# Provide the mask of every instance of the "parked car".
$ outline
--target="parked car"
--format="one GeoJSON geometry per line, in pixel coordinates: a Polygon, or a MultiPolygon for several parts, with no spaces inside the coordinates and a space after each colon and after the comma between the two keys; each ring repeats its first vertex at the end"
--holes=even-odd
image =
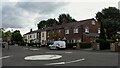
{"type": "Polygon", "coordinates": [[[53,41],[55,42],[51,45],[49,45],[49,48],[52,49],[65,49],[66,48],[66,44],[65,41],[53,41]]]}

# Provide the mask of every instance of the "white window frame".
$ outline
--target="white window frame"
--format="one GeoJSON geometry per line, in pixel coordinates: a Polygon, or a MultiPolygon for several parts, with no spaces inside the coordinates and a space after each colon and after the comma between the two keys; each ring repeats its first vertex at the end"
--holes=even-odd
{"type": "Polygon", "coordinates": [[[85,29],[85,33],[89,33],[89,28],[87,26],[85,29]]]}
{"type": "Polygon", "coordinates": [[[69,34],[69,29],[66,29],[65,32],[65,34],[69,34]]]}
{"type": "Polygon", "coordinates": [[[93,25],[95,25],[95,21],[93,19],[92,24],[93,25]]]}
{"type": "Polygon", "coordinates": [[[74,33],[78,33],[78,28],[74,28],[73,32],[74,30],[74,33]]]}
{"type": "Polygon", "coordinates": [[[61,31],[59,28],[58,32],[60,33],[61,31]]]}
{"type": "Polygon", "coordinates": [[[42,37],[44,37],[44,33],[42,33],[42,37]]]}
{"type": "Polygon", "coordinates": [[[100,28],[98,28],[98,32],[100,35],[100,28]]]}

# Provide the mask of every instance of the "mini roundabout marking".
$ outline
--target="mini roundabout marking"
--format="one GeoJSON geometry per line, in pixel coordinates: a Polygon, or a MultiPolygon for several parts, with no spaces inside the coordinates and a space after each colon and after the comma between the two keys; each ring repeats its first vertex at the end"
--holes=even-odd
{"type": "Polygon", "coordinates": [[[23,59],[27,60],[52,60],[62,58],[62,56],[60,55],[36,55],[32,56],[28,56],[23,59]]]}

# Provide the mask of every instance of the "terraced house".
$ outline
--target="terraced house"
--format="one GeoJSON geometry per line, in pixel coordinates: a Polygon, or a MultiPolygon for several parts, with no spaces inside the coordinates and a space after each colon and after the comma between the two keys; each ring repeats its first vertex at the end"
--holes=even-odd
{"type": "MultiPolygon", "coordinates": [[[[35,33],[34,35],[36,34],[35,38],[38,39],[40,40],[38,41],[42,44],[40,45],[46,45],[48,41],[49,42],[52,42],[56,40],[65,40],[69,43],[73,43],[80,42],[78,43],[83,42],[90,43],[94,41],[97,36],[98,38],[100,31],[100,26],[98,22],[93,18],[92,19],[88,19],[75,22],[69,22],[71,23],[64,22],[60,25],[56,25],[55,23],[51,26],[53,27],[44,28],[46,29],[41,29],[34,31],[31,32],[24,35],[24,36],[27,35],[31,35],[31,33],[35,33]]],[[[32,39],[26,38],[30,40],[32,39]]]]}
{"type": "Polygon", "coordinates": [[[68,23],[64,22],[60,25],[54,25],[51,27],[47,28],[47,41],[49,42],[53,42],[55,40],[65,40],[69,43],[84,42],[90,43],[90,42],[94,41],[94,38],[98,37],[100,32],[100,27],[98,22],[93,18],[92,19],[88,19],[75,22],[72,22],[68,23]]]}

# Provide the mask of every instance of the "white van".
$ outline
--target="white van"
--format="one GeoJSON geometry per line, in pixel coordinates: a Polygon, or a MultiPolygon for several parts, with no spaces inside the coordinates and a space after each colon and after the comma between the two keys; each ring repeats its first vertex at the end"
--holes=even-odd
{"type": "Polygon", "coordinates": [[[49,45],[49,48],[52,49],[65,49],[66,48],[66,44],[65,41],[53,41],[55,42],[51,45],[49,45]]]}

